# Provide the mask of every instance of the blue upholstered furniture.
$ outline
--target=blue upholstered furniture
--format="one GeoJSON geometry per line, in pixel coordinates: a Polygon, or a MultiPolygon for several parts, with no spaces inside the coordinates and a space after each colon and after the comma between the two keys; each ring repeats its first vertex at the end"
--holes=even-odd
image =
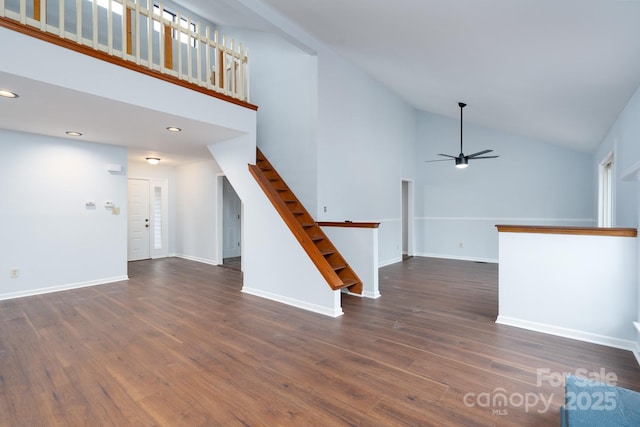
{"type": "Polygon", "coordinates": [[[562,427],[572,427],[595,426],[599,427],[622,426],[620,427],[640,426],[640,393],[619,387],[576,376],[568,375],[565,381],[565,404],[561,409],[561,417],[562,427]]]}

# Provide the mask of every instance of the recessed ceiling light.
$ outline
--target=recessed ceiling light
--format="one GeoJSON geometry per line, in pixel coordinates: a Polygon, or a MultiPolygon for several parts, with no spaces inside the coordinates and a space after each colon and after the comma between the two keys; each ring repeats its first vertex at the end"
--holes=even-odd
{"type": "Polygon", "coordinates": [[[162,159],[155,157],[146,157],[146,161],[151,165],[157,165],[160,161],[162,159]]]}
{"type": "Polygon", "coordinates": [[[13,92],[6,90],[4,90],[0,89],[0,95],[1,97],[10,98],[18,98],[19,96],[19,95],[13,92]]]}
{"type": "Polygon", "coordinates": [[[66,131],[65,133],[70,136],[82,136],[82,133],[75,131],[66,131]]]}
{"type": "Polygon", "coordinates": [[[171,127],[167,127],[166,129],[171,132],[181,132],[181,128],[170,126],[171,127]]]}

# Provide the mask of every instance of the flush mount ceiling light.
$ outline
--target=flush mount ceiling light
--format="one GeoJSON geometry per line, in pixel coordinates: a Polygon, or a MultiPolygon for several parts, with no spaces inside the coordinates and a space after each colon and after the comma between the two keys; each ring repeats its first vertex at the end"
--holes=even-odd
{"type": "Polygon", "coordinates": [[[155,157],[146,157],[146,161],[151,165],[157,165],[160,161],[162,159],[155,157]]]}
{"type": "Polygon", "coordinates": [[[70,136],[82,136],[83,134],[79,132],[75,131],[66,131],[65,133],[70,136]]]}
{"type": "Polygon", "coordinates": [[[452,158],[455,162],[455,167],[461,169],[468,167],[469,163],[469,160],[495,158],[500,157],[495,155],[491,156],[482,156],[493,151],[494,150],[485,150],[469,155],[463,155],[463,109],[467,104],[460,102],[458,104],[460,108],[460,152],[458,156],[451,155],[447,154],[437,154],[450,159],[442,159],[425,161],[427,162],[448,161],[452,158]]]}
{"type": "Polygon", "coordinates": [[[18,98],[19,96],[19,95],[13,92],[7,90],[1,89],[0,90],[0,97],[11,98],[18,98]]]}
{"type": "Polygon", "coordinates": [[[168,127],[166,129],[171,132],[181,132],[181,128],[172,126],[168,127]]]}

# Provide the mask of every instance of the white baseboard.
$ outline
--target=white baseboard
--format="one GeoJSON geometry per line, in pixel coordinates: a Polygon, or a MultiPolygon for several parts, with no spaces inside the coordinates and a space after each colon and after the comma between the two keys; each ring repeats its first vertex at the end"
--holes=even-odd
{"type": "Polygon", "coordinates": [[[50,293],[76,289],[85,287],[96,286],[111,283],[128,280],[128,275],[118,276],[110,278],[81,282],[56,286],[16,292],[0,294],[0,300],[5,300],[25,297],[50,293]]]}
{"type": "Polygon", "coordinates": [[[417,253],[413,256],[436,258],[457,260],[478,262],[493,263],[497,264],[499,259],[467,256],[460,256],[443,254],[423,253],[417,253]]]}
{"type": "Polygon", "coordinates": [[[362,294],[358,294],[350,292],[347,288],[342,288],[340,293],[346,294],[352,296],[363,298],[376,299],[381,297],[381,295],[379,291],[369,291],[363,290],[362,294]]]}
{"type": "Polygon", "coordinates": [[[184,259],[198,262],[202,263],[217,266],[221,264],[215,260],[186,255],[182,254],[174,254],[173,256],[184,259]]]}
{"type": "Polygon", "coordinates": [[[506,316],[498,316],[496,323],[504,325],[517,327],[543,333],[606,346],[631,351],[635,353],[638,349],[637,343],[629,340],[625,340],[613,337],[605,336],[588,332],[571,329],[545,324],[518,319],[506,316]]]}
{"type": "Polygon", "coordinates": [[[362,294],[363,297],[372,299],[376,299],[381,297],[381,293],[378,291],[368,291],[364,290],[362,294]]]}
{"type": "Polygon", "coordinates": [[[398,257],[398,258],[389,259],[389,260],[380,261],[378,266],[379,268],[383,267],[400,262],[402,262],[403,258],[402,257],[398,257]]]}
{"type": "Polygon", "coordinates": [[[267,299],[285,304],[313,312],[332,317],[338,317],[344,314],[341,307],[333,309],[306,302],[276,294],[243,286],[242,292],[252,295],[267,299]]]}
{"type": "Polygon", "coordinates": [[[636,342],[633,349],[633,353],[639,365],[640,365],[640,342],[636,342]]]}

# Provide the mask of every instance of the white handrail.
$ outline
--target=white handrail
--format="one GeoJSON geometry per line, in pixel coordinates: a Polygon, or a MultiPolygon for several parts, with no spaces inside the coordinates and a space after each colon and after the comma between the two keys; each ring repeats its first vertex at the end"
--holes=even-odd
{"type": "Polygon", "coordinates": [[[209,25],[203,28],[200,23],[176,11],[165,16],[163,3],[157,3],[160,13],[154,13],[153,2],[142,3],[135,0],[93,0],[89,3],[85,0],[40,0],[41,13],[39,21],[34,15],[36,0],[21,0],[14,2],[0,1],[0,16],[94,49],[153,70],[161,72],[249,103],[249,88],[248,51],[243,49],[242,44],[231,38],[230,45],[226,44],[227,37],[214,30],[212,39],[209,25]],[[164,31],[171,31],[171,36],[166,39],[171,41],[171,58],[166,58],[164,31]],[[92,27],[84,29],[89,38],[83,34],[83,25],[92,27]],[[131,47],[131,54],[126,50],[129,42],[131,47]]]}

